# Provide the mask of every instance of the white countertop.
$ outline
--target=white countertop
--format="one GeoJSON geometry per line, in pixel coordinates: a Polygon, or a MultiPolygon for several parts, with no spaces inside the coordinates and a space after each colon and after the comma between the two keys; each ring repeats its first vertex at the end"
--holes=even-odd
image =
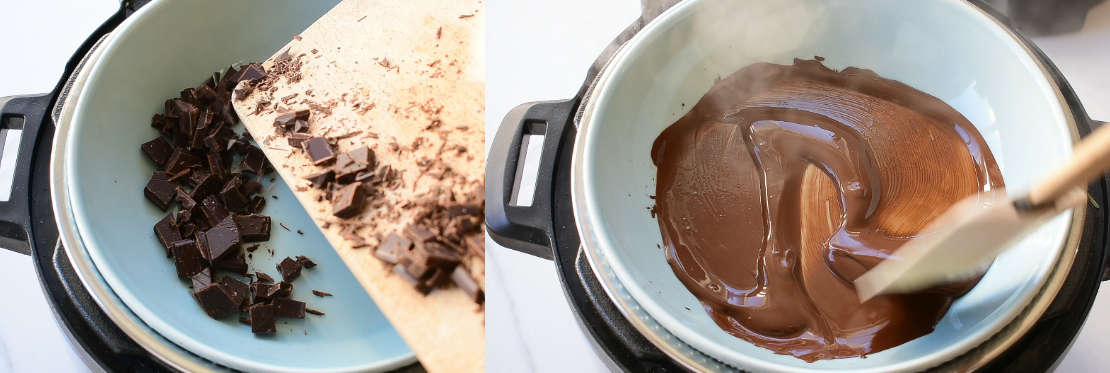
{"type": "MultiPolygon", "coordinates": [[[[504,115],[515,105],[530,101],[568,98],[574,94],[584,79],[586,68],[615,35],[639,15],[639,2],[634,0],[568,0],[524,3],[516,0],[488,0],[487,4],[487,145],[492,138],[504,115]]],[[[562,291],[553,263],[490,244],[487,248],[487,365],[490,372],[594,372],[607,370],[576,323],[562,291]]],[[[1110,1],[1092,10],[1084,30],[1076,34],[1035,40],[1068,78],[1092,117],[1110,120],[1110,1]]],[[[1110,290],[1109,286],[1102,288],[1085,326],[1058,368],[1059,372],[1100,371],[1110,362],[1110,290]]]]}

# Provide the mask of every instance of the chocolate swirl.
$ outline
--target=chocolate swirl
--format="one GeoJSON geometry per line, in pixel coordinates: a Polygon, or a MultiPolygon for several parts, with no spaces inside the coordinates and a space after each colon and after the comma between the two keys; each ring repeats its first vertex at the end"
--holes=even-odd
{"type": "Polygon", "coordinates": [[[893,347],[931,332],[953,301],[975,286],[976,280],[912,294],[879,296],[860,305],[852,281],[887,256],[955,202],[974,193],[1004,187],[1000,171],[983,138],[965,117],[938,99],[906,85],[855,67],[836,72],[813,60],[796,60],[794,65],[752,64],[715,84],[687,114],[666,129],[654,142],[651,157],[658,168],[655,209],[669,262],[675,274],[700,301],[722,330],[780,354],[789,354],[808,361],[859,356],[893,347]]]}

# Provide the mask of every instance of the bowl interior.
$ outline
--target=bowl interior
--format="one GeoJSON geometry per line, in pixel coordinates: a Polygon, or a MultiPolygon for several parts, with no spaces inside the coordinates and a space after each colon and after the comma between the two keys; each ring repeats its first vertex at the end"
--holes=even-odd
{"type": "Polygon", "coordinates": [[[330,9],[336,2],[203,0],[186,2],[158,1],[151,3],[121,26],[96,65],[80,96],[65,153],[72,207],[80,236],[100,273],[131,311],[162,336],[192,352],[218,364],[246,371],[342,371],[384,369],[411,362],[413,355],[281,180],[270,182],[268,177],[262,179],[268,204],[263,213],[273,217],[272,239],[252,253],[251,271],[262,271],[279,278],[274,265],[286,256],[307,255],[320,265],[306,270],[294,283],[293,297],[327,314],[300,320],[279,319],[277,335],[256,338],[247,326],[232,318],[221,322],[208,318],[189,294],[187,284],[176,277],[175,269],[154,236],[151,226],[165,214],[145,199],[142,191],[154,167],[139,150],[139,145],[158,135],[149,125],[152,114],[161,111],[165,99],[176,96],[182,88],[198,85],[206,76],[233,63],[265,60],[292,37],[330,9]],[[336,296],[321,298],[311,295],[313,288],[330,292],[336,296]]]}
{"type": "Polygon", "coordinates": [[[1012,320],[1041,286],[1062,249],[1070,227],[1070,213],[1062,214],[998,259],[977,287],[955,304],[931,334],[864,358],[810,362],[775,354],[727,334],[711,320],[667,266],[656,221],[648,213],[657,173],[648,155],[656,135],[691,108],[716,80],[754,62],[791,63],[794,58],[826,57],[825,65],[838,69],[850,66],[872,69],[885,78],[899,80],[945,101],[975,124],[999,162],[1009,191],[1019,191],[1069,157],[1075,129],[1052,82],[1017,40],[974,6],[956,0],[920,2],[790,0],[779,2],[705,0],[681,3],[663,15],[628,43],[607,70],[587,108],[574,159],[575,212],[586,246],[606,256],[619,280],[652,317],[686,343],[735,367],[759,371],[778,370],[914,370],[935,366],[977,345],[1012,320]]]}

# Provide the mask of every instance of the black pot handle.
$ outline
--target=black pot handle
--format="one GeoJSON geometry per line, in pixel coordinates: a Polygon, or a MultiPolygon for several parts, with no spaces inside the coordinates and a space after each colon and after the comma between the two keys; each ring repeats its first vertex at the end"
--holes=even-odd
{"type": "MultiPolygon", "coordinates": [[[[1104,260],[1101,281],[1105,281],[1110,280],[1110,260],[1104,260]]],[[[1108,123],[1107,121],[1103,121],[1090,119],[1091,127],[1092,131],[1108,123]]],[[[1108,252],[1104,255],[1108,259],[1110,259],[1110,243],[1104,250],[1108,252]]],[[[1104,176],[1107,186],[1110,187],[1110,176],[1104,176]]],[[[1110,208],[1110,206],[1096,206],[1099,208],[1110,208]]],[[[1110,201],[1110,197],[1106,200],[1110,201]]],[[[1108,215],[1104,213],[1104,217],[1108,215]]]]}
{"type": "Polygon", "coordinates": [[[29,191],[31,166],[35,145],[51,101],[50,93],[36,96],[21,96],[0,98],[0,156],[0,185],[9,184],[11,189],[0,187],[0,247],[27,255],[31,253],[30,244],[29,191]]]}
{"type": "MultiPolygon", "coordinates": [[[[486,170],[486,219],[487,231],[493,240],[505,247],[546,259],[553,259],[551,243],[553,233],[551,203],[553,183],[556,171],[554,165],[560,153],[570,149],[561,149],[562,140],[568,129],[573,128],[573,117],[578,99],[559,101],[532,102],[519,105],[506,115],[493,140],[488,154],[486,170]],[[524,135],[543,135],[542,150],[537,154],[530,155],[540,157],[531,206],[521,206],[513,204],[516,194],[529,192],[520,188],[520,182],[524,177],[524,161],[527,149],[524,135]]],[[[558,170],[565,173],[570,170],[558,170]]]]}

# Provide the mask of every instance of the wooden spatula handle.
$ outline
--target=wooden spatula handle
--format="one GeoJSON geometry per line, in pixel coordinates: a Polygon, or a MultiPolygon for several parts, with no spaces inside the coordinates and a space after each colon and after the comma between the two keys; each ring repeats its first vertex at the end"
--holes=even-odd
{"type": "Polygon", "coordinates": [[[1077,144],[1074,150],[1072,159],[1047,177],[1041,180],[1030,190],[1028,198],[1032,205],[1040,205],[1047,202],[1052,202],[1069,190],[1077,186],[1084,186],[1093,179],[1110,169],[1110,126],[1103,125],[1077,144]]]}

